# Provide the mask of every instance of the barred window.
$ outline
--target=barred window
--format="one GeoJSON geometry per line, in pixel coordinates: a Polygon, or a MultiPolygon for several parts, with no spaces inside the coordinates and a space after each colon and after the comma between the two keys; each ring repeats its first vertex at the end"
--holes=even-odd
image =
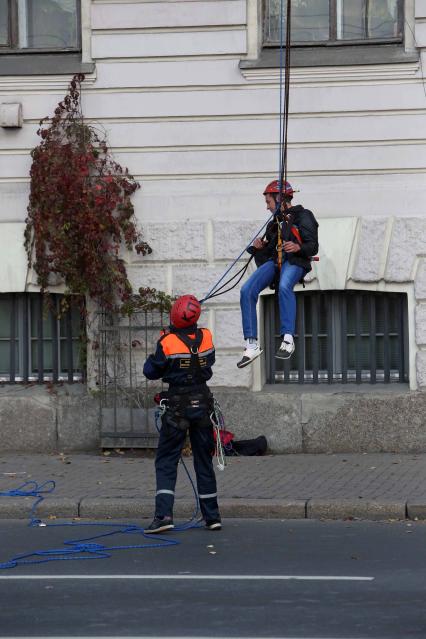
{"type": "Polygon", "coordinates": [[[77,51],[80,46],[80,4],[79,0],[0,0],[0,53],[14,53],[30,51],[77,51]]]}
{"type": "MultiPolygon", "coordinates": [[[[309,45],[322,44],[364,43],[371,42],[398,42],[402,41],[403,25],[403,0],[292,0],[291,29],[291,35],[292,43],[309,45]]],[[[265,0],[264,7],[264,45],[278,46],[280,42],[280,14],[281,0],[265,0]]],[[[283,10],[285,14],[286,1],[283,0],[283,10]]],[[[285,20],[282,28],[285,34],[285,20]]]]}
{"type": "Polygon", "coordinates": [[[35,381],[39,382],[64,380],[70,382],[81,380],[83,375],[82,365],[81,338],[85,330],[77,305],[60,314],[62,295],[52,295],[52,310],[46,311],[41,294],[30,294],[0,294],[0,380],[4,382],[35,381]]]}
{"type": "Polygon", "coordinates": [[[268,383],[372,383],[408,382],[408,314],[406,293],[381,293],[365,291],[297,292],[297,323],[295,339],[296,351],[290,360],[279,360],[274,357],[281,340],[279,333],[279,311],[275,296],[265,296],[265,331],[267,378],[268,383]]]}

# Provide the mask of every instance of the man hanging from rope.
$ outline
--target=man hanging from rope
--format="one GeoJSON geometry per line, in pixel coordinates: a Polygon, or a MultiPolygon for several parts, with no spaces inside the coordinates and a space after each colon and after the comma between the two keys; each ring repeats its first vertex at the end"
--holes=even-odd
{"type": "Polygon", "coordinates": [[[171,309],[170,318],[171,324],[158,340],[155,354],[150,355],[144,364],[143,373],[149,380],[160,379],[169,384],[168,392],[163,393],[162,404],[165,408],[155,462],[157,487],[155,505],[155,518],[144,533],[158,533],[173,529],[173,507],[178,464],[188,430],[191,443],[201,512],[208,530],[221,530],[221,521],[217,500],[217,489],[212,457],[215,448],[212,422],[209,415],[213,412],[213,397],[206,383],[212,376],[212,367],[215,361],[215,351],[210,331],[206,328],[198,328],[197,323],[201,310],[200,302],[193,295],[186,295],[177,299],[171,309]]]}
{"type": "Polygon", "coordinates": [[[280,197],[280,181],[276,180],[266,186],[264,195],[267,208],[275,217],[267,226],[264,237],[255,239],[248,252],[254,255],[257,268],[241,289],[240,300],[244,338],[246,342],[244,353],[237,366],[242,368],[252,363],[263,351],[258,342],[257,314],[256,309],[259,293],[268,286],[275,285],[278,294],[280,317],[280,331],[282,340],[275,357],[288,360],[295,351],[294,339],[296,316],[296,301],[293,289],[311,269],[311,258],[318,253],[318,224],[312,212],[300,205],[292,206],[293,188],[286,180],[283,184],[282,193],[280,197]]]}

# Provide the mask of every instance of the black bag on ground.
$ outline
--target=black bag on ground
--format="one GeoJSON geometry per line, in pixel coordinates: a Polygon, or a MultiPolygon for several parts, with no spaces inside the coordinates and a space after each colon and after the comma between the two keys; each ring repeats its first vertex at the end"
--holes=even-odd
{"type": "Polygon", "coordinates": [[[225,452],[225,454],[233,455],[250,456],[260,456],[265,454],[267,449],[267,440],[265,436],[258,436],[257,438],[244,440],[232,441],[232,447],[230,452],[225,452]]]}

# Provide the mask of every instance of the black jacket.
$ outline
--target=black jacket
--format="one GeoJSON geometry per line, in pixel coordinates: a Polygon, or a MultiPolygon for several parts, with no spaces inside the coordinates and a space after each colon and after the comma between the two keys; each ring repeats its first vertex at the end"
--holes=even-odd
{"type": "MultiPolygon", "coordinates": [[[[283,254],[283,260],[287,260],[290,264],[294,264],[303,267],[306,273],[311,270],[311,257],[317,254],[319,246],[318,243],[318,224],[312,212],[300,205],[296,205],[286,210],[285,220],[281,226],[282,240],[296,242],[300,244],[300,251],[296,253],[289,253],[283,254]]],[[[271,259],[277,262],[277,252],[276,248],[278,233],[278,229],[277,220],[274,218],[267,226],[264,238],[267,243],[264,248],[260,249],[249,247],[248,251],[254,255],[256,264],[258,266],[271,259]]]]}

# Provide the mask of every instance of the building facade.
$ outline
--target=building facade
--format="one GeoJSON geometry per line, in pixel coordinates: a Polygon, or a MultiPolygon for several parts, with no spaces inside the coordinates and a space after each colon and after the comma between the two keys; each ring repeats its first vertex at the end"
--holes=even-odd
{"type": "MultiPolygon", "coordinates": [[[[271,290],[264,291],[259,304],[259,329],[266,355],[242,371],[235,368],[243,347],[238,287],[204,305],[203,320],[214,332],[217,351],[214,384],[237,434],[268,433],[273,450],[416,450],[424,446],[423,420],[426,380],[426,141],[426,0],[388,0],[369,2],[342,0],[293,1],[288,178],[298,192],[294,199],[313,211],[319,222],[320,252],[305,289],[298,288],[297,352],[285,368],[273,356],[278,341],[275,300],[271,290]]],[[[1,374],[4,382],[0,424],[12,447],[25,447],[27,419],[22,417],[22,398],[9,382],[47,379],[54,367],[72,382],[69,364],[77,347],[72,320],[40,333],[41,313],[33,274],[27,269],[23,238],[29,191],[30,150],[37,144],[38,120],[53,112],[74,73],[85,72],[82,101],[85,117],[105,128],[116,159],[133,173],[143,187],[133,196],[136,214],[153,252],[148,256],[127,255],[127,266],[132,285],[154,287],[174,295],[192,293],[203,298],[268,217],[262,194],[265,185],[277,176],[279,161],[280,60],[279,47],[279,0],[40,0],[35,4],[25,0],[0,0],[0,246],[4,264],[0,274],[1,374]],[[22,422],[18,439],[12,420],[22,422]],[[17,407],[10,415],[11,400],[17,407]]],[[[72,446],[72,392],[54,406],[37,388],[25,397],[48,411],[49,433],[46,441],[35,434],[39,447],[72,446]]],[[[86,398],[94,427],[86,430],[80,404],[77,448],[97,444],[96,407],[86,398]]]]}

